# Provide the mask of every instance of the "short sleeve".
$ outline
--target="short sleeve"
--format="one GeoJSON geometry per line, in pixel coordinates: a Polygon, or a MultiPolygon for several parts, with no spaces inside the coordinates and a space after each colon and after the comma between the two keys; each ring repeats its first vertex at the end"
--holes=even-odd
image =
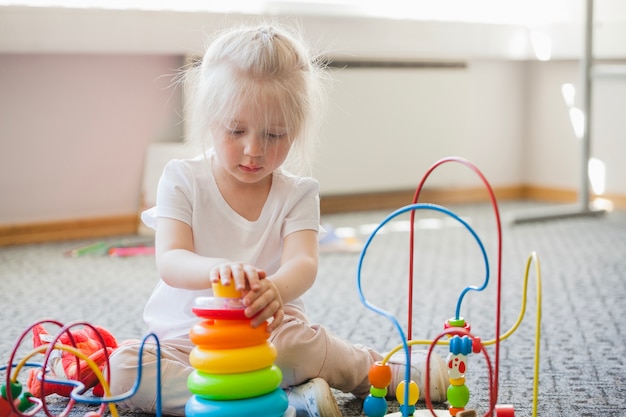
{"type": "Polygon", "coordinates": [[[315,180],[311,178],[301,178],[293,183],[294,191],[289,193],[289,198],[296,198],[293,202],[290,211],[286,216],[282,233],[283,237],[295,232],[302,230],[310,230],[319,231],[320,225],[319,183],[315,180]]]}
{"type": "Polygon", "coordinates": [[[192,204],[193,182],[194,176],[189,172],[190,168],[183,160],[171,160],[165,167],[158,184],[157,193],[157,202],[156,206],[143,212],[141,217],[143,222],[149,227],[156,228],[156,218],[161,217],[170,218],[181,221],[191,226],[192,212],[192,204]]]}

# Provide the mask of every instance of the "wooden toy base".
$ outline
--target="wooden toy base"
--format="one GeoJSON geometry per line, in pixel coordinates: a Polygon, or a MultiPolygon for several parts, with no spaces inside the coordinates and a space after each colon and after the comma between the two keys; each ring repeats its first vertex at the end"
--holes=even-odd
{"type": "MultiPolygon", "coordinates": [[[[426,409],[422,410],[416,410],[414,414],[412,415],[415,417],[432,417],[432,414],[430,410],[426,409]]],[[[439,417],[450,417],[450,414],[448,410],[434,410],[436,416],[439,417]]],[[[394,413],[388,414],[384,417],[402,417],[402,413],[400,412],[396,412],[394,413]]]]}

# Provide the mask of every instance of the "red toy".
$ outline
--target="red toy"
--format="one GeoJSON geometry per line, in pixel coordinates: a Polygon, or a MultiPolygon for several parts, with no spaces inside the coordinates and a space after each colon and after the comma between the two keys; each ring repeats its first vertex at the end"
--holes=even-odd
{"type": "MultiPolygon", "coordinates": [[[[108,357],[118,346],[117,340],[109,331],[99,326],[85,326],[84,328],[74,329],[64,333],[58,338],[58,343],[74,347],[83,353],[101,369],[105,366],[108,357]],[[102,346],[101,340],[98,333],[106,345],[102,346]]],[[[46,378],[77,380],[84,384],[87,389],[93,388],[93,394],[102,397],[104,393],[97,377],[84,360],[78,360],[75,355],[67,351],[59,352],[59,357],[51,358],[49,363],[50,371],[46,374],[46,378]]],[[[27,385],[30,392],[42,398],[51,394],[55,394],[65,397],[70,397],[73,386],[46,381],[42,388],[42,381],[37,377],[41,370],[33,369],[29,374],[27,385]],[[43,397],[40,394],[43,387],[43,397]]],[[[40,323],[33,327],[33,347],[37,348],[50,343],[54,339],[40,323]]]]}

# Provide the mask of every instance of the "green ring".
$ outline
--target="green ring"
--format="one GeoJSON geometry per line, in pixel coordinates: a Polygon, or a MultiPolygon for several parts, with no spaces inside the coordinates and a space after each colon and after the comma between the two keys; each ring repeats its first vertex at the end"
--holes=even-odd
{"type": "Polygon", "coordinates": [[[187,386],[190,392],[203,398],[211,400],[231,400],[251,398],[269,393],[279,387],[282,380],[282,373],[279,367],[274,364],[269,367],[258,370],[249,372],[226,374],[211,374],[196,370],[189,375],[187,382],[187,386]]]}

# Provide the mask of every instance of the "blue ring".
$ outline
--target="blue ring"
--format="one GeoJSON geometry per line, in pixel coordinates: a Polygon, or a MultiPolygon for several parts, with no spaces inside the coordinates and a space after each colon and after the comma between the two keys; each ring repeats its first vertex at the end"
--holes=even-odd
{"type": "Polygon", "coordinates": [[[262,414],[265,417],[282,417],[288,407],[288,398],[286,393],[282,389],[278,388],[268,394],[256,397],[241,400],[223,401],[209,400],[193,395],[187,402],[185,408],[185,417],[228,417],[251,416],[262,414]]]}

